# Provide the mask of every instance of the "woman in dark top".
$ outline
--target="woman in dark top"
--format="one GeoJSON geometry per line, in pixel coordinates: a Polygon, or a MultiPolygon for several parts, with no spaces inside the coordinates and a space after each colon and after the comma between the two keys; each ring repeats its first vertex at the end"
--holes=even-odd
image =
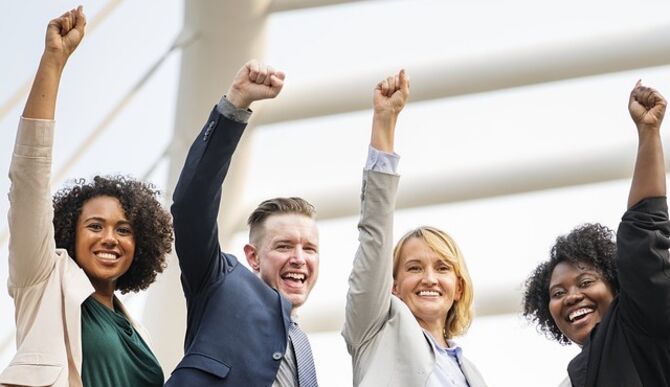
{"type": "MultiPolygon", "coordinates": [[[[132,321],[121,303],[115,296],[115,291],[128,292],[146,289],[164,269],[166,255],[171,251],[172,233],[170,217],[157,200],[157,193],[150,185],[124,177],[96,178],[64,188],[51,198],[50,179],[56,97],[62,72],[69,57],[83,38],[86,21],[80,6],[51,21],[47,28],[44,52],[20,122],[10,168],[9,219],[10,236],[8,288],[16,306],[17,352],[7,368],[0,375],[0,385],[113,387],[124,386],[163,386],[163,372],[148,346],[142,329],[132,321]]],[[[120,157],[117,150],[111,149],[107,157],[120,157]]]]}
{"type": "Polygon", "coordinates": [[[612,241],[612,231],[598,224],[585,225],[558,239],[552,250],[550,259],[538,266],[528,280],[524,300],[524,315],[549,337],[565,344],[573,341],[583,349],[568,365],[569,378],[561,386],[650,386],[670,386],[670,260],[668,252],[670,245],[670,228],[666,196],[666,177],[660,133],[660,126],[665,113],[666,101],[656,90],[642,86],[638,81],[630,96],[629,111],[637,127],[639,141],[637,157],[626,211],[619,226],[616,244],[612,241]]]}

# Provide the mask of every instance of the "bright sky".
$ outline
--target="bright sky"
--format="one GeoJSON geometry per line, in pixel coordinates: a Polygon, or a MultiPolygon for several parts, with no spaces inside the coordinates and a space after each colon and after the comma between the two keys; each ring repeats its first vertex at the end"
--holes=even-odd
{"type": "MultiPolygon", "coordinates": [[[[406,68],[410,75],[415,64],[530,46],[539,47],[670,24],[670,2],[657,0],[630,2],[570,0],[550,5],[530,0],[452,2],[421,0],[389,1],[377,0],[282,13],[269,17],[265,60],[288,74],[286,88],[378,67],[406,68]]],[[[670,95],[669,66],[623,72],[408,105],[399,120],[397,144],[403,177],[484,171],[517,163],[540,163],[547,158],[583,159],[586,154],[613,151],[633,160],[635,133],[626,109],[628,92],[638,78],[670,95]]],[[[555,237],[584,222],[600,222],[615,228],[624,208],[629,180],[596,184],[399,211],[396,217],[396,237],[418,224],[431,224],[449,231],[462,246],[478,295],[485,296],[510,289],[520,290],[523,280],[537,262],[545,258],[555,237]]],[[[83,45],[71,59],[63,79],[58,107],[54,170],[59,171],[89,133],[119,103],[148,68],[167,50],[182,26],[182,2],[175,0],[120,1],[103,23],[90,30],[83,45]]],[[[257,130],[245,197],[251,202],[283,194],[315,195],[359,183],[369,135],[370,111],[271,125],[257,130]]],[[[65,175],[72,177],[120,171],[142,177],[170,142],[176,101],[179,54],[172,54],[117,118],[65,175]]],[[[516,314],[477,318],[467,336],[458,340],[492,386],[557,386],[576,347],[563,347],[540,336],[516,314]]],[[[0,45],[8,58],[0,62],[0,107],[32,77],[41,53],[46,22],[76,4],[67,1],[1,0],[0,45]]],[[[356,217],[321,221],[321,276],[306,308],[342,307],[356,242],[356,217]]],[[[350,384],[350,360],[338,331],[311,335],[322,386],[338,387],[350,384]]],[[[11,338],[13,303],[4,291],[0,295],[0,367],[9,361],[15,349],[11,338]]],[[[0,177],[6,175],[21,103],[0,119],[0,170],[0,177]]],[[[0,245],[0,283],[6,283],[7,243],[0,245]]],[[[7,198],[0,195],[0,235],[6,232],[7,198]]],[[[83,2],[90,22],[107,2],[83,2]]],[[[150,177],[157,186],[165,186],[164,164],[150,177]]],[[[233,243],[239,257],[245,236],[239,233],[233,243]]],[[[141,315],[144,296],[132,301],[137,316],[141,315]]],[[[8,192],[9,180],[0,178],[0,192],[8,192]]]]}

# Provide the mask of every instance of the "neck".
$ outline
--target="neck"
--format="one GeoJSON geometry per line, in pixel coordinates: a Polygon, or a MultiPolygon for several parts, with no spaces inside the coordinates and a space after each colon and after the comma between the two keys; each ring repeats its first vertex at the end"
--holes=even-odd
{"type": "Polygon", "coordinates": [[[92,295],[96,300],[102,304],[110,309],[114,310],[114,306],[113,303],[115,284],[106,284],[92,283],[95,289],[95,291],[92,295]]]}
{"type": "Polygon", "coordinates": [[[425,321],[417,319],[418,323],[424,330],[428,331],[438,344],[443,347],[449,347],[444,333],[445,331],[445,325],[444,321],[440,321],[438,320],[430,322],[425,321]]]}

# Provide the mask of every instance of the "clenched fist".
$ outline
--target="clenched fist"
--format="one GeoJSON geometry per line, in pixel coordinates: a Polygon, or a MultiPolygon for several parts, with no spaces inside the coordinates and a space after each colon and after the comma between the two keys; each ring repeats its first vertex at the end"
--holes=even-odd
{"type": "Polygon", "coordinates": [[[285,74],[267,65],[261,64],[255,60],[251,60],[244,65],[237,73],[226,95],[228,100],[238,108],[244,109],[249,107],[251,103],[258,100],[274,98],[279,94],[284,84],[285,74]]]}

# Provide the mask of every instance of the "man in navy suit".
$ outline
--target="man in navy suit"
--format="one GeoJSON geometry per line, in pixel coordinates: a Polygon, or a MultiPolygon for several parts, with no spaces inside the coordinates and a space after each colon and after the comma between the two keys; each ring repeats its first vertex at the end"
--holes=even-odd
{"type": "Polygon", "coordinates": [[[236,257],[221,251],[218,239],[217,219],[223,182],[233,154],[251,113],[249,107],[253,101],[276,97],[282,89],[285,74],[251,60],[240,69],[228,91],[211,113],[207,122],[190,149],[173,197],[172,213],[174,220],[176,250],[182,274],[181,279],[187,303],[187,330],[185,340],[185,356],[173,372],[165,386],[276,386],[317,386],[311,353],[306,337],[292,321],[291,312],[305,302],[318,277],[319,258],[318,249],[318,233],[314,218],[314,208],[305,200],[298,198],[278,198],[263,202],[249,217],[250,234],[244,252],[253,272],[241,265],[236,257]]]}

